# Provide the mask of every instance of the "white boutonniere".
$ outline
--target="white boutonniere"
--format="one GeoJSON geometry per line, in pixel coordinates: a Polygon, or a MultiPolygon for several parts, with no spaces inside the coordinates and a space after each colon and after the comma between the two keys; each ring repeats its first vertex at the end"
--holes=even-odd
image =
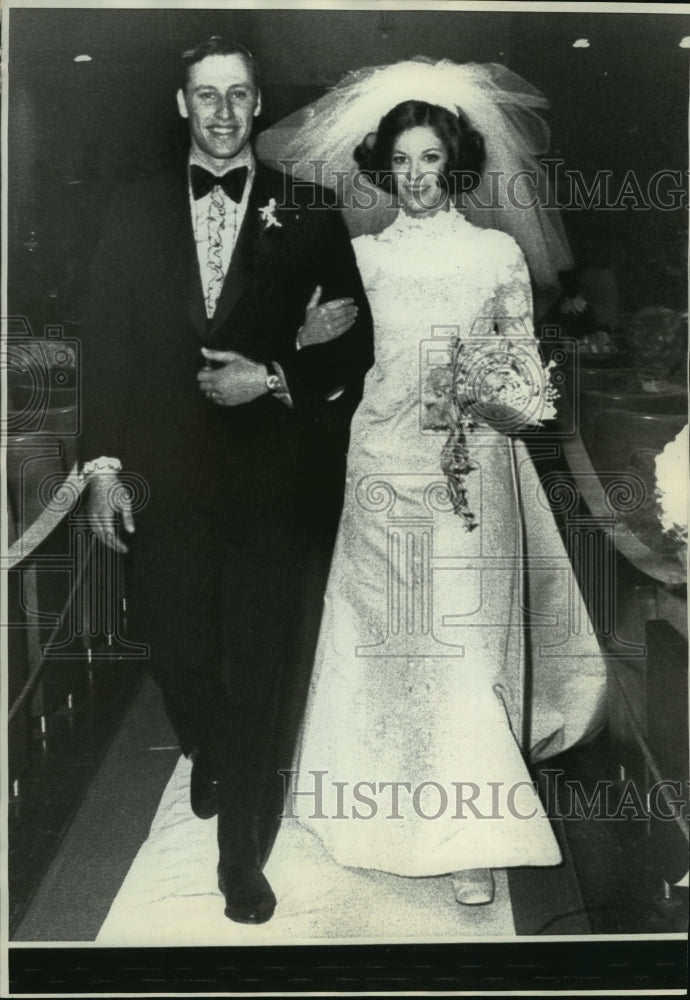
{"type": "Polygon", "coordinates": [[[276,199],[271,197],[267,205],[259,209],[260,215],[266,229],[273,227],[282,227],[282,223],[277,218],[275,213],[277,205],[276,199]]]}

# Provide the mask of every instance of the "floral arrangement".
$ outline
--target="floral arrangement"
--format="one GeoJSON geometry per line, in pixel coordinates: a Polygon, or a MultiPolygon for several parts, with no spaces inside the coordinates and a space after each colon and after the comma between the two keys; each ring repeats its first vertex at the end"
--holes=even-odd
{"type": "Polygon", "coordinates": [[[676,542],[687,545],[688,535],[688,477],[687,473],[688,453],[688,427],[687,423],[674,439],[665,446],[663,450],[655,459],[656,496],[659,513],[659,520],[665,533],[676,542]]]}
{"type": "Polygon", "coordinates": [[[542,426],[542,421],[556,417],[555,400],[560,396],[552,380],[555,361],[542,365],[537,343],[531,339],[522,342],[505,338],[492,338],[482,341],[460,342],[456,348],[448,384],[437,374],[429,379],[429,387],[442,397],[435,405],[427,405],[427,416],[430,421],[451,414],[450,433],[442,451],[441,460],[442,470],[447,477],[454,511],[463,518],[468,530],[473,530],[478,522],[468,506],[465,476],[476,468],[469,455],[468,437],[483,424],[503,433],[515,433],[526,428],[542,426]]]}
{"type": "Polygon", "coordinates": [[[540,426],[542,420],[556,417],[554,402],[560,395],[552,382],[552,371],[556,364],[552,360],[544,367],[535,341],[531,340],[523,342],[501,338],[459,344],[454,358],[454,395],[461,410],[470,414],[476,421],[489,423],[496,429],[515,431],[531,426],[540,426]]]}

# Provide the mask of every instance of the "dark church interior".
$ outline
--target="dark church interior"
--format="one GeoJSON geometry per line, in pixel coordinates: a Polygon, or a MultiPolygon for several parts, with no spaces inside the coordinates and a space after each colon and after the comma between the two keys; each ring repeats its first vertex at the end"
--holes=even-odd
{"type": "MultiPolygon", "coordinates": [[[[186,155],[187,130],[175,107],[176,60],[181,50],[214,33],[237,39],[253,53],[261,67],[263,106],[258,131],[320,96],[352,69],[415,57],[503,63],[549,97],[550,158],[558,162],[558,193],[575,266],[561,275],[561,297],[538,306],[534,329],[562,372],[558,435],[545,428],[528,440],[566,545],[606,661],[608,722],[598,737],[531,768],[543,797],[557,772],[583,789],[590,806],[563,801],[554,828],[565,861],[558,867],[507,870],[513,938],[679,937],[687,930],[688,854],[687,535],[666,531],[659,516],[656,460],[687,426],[687,119],[690,18],[685,14],[579,12],[384,8],[372,4],[363,9],[11,8],[9,19],[7,282],[7,628],[7,934],[11,946],[94,942],[148,831],[180,753],[157,691],[127,633],[128,604],[122,561],[94,542],[70,492],[80,427],[80,325],[89,285],[89,266],[106,208],[121,186],[169,167],[186,155]],[[596,793],[603,780],[618,803],[617,813],[597,814],[596,793]],[[591,191],[595,179],[607,186],[603,205],[591,191]]],[[[686,455],[674,467],[681,487],[687,481],[686,455]]]]}

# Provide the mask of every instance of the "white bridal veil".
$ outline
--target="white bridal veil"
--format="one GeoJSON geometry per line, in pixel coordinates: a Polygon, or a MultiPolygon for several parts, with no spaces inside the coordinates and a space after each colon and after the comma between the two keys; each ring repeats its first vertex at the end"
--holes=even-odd
{"type": "Polygon", "coordinates": [[[535,109],[548,107],[548,101],[536,88],[500,64],[456,64],[448,60],[432,61],[418,55],[414,60],[354,70],[321,98],[261,133],[256,141],[259,158],[281,169],[285,163],[296,178],[323,184],[340,192],[346,219],[352,235],[377,232],[389,224],[396,213],[389,196],[360,177],[352,153],[367,133],[375,131],[384,113],[405,100],[421,100],[462,113],[485,140],[486,163],[479,187],[464,199],[468,219],[478,226],[499,229],[513,236],[525,254],[535,286],[545,298],[558,289],[557,272],[573,267],[570,251],[555,202],[555,192],[548,190],[547,174],[537,157],[549,150],[550,129],[535,109]]]}

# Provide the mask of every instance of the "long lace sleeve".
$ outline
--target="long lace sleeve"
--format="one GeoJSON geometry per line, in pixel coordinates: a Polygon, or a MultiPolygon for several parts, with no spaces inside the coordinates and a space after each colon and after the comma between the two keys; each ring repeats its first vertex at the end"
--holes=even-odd
{"type": "Polygon", "coordinates": [[[533,310],[531,283],[526,261],[518,245],[509,237],[497,233],[496,286],[493,308],[496,331],[499,336],[513,340],[534,339],[533,310]]]}
{"type": "Polygon", "coordinates": [[[523,254],[516,242],[511,237],[497,231],[487,232],[483,253],[488,267],[492,271],[493,295],[474,319],[469,336],[474,339],[494,339],[496,335],[513,340],[534,340],[532,289],[527,265],[523,254]]]}

